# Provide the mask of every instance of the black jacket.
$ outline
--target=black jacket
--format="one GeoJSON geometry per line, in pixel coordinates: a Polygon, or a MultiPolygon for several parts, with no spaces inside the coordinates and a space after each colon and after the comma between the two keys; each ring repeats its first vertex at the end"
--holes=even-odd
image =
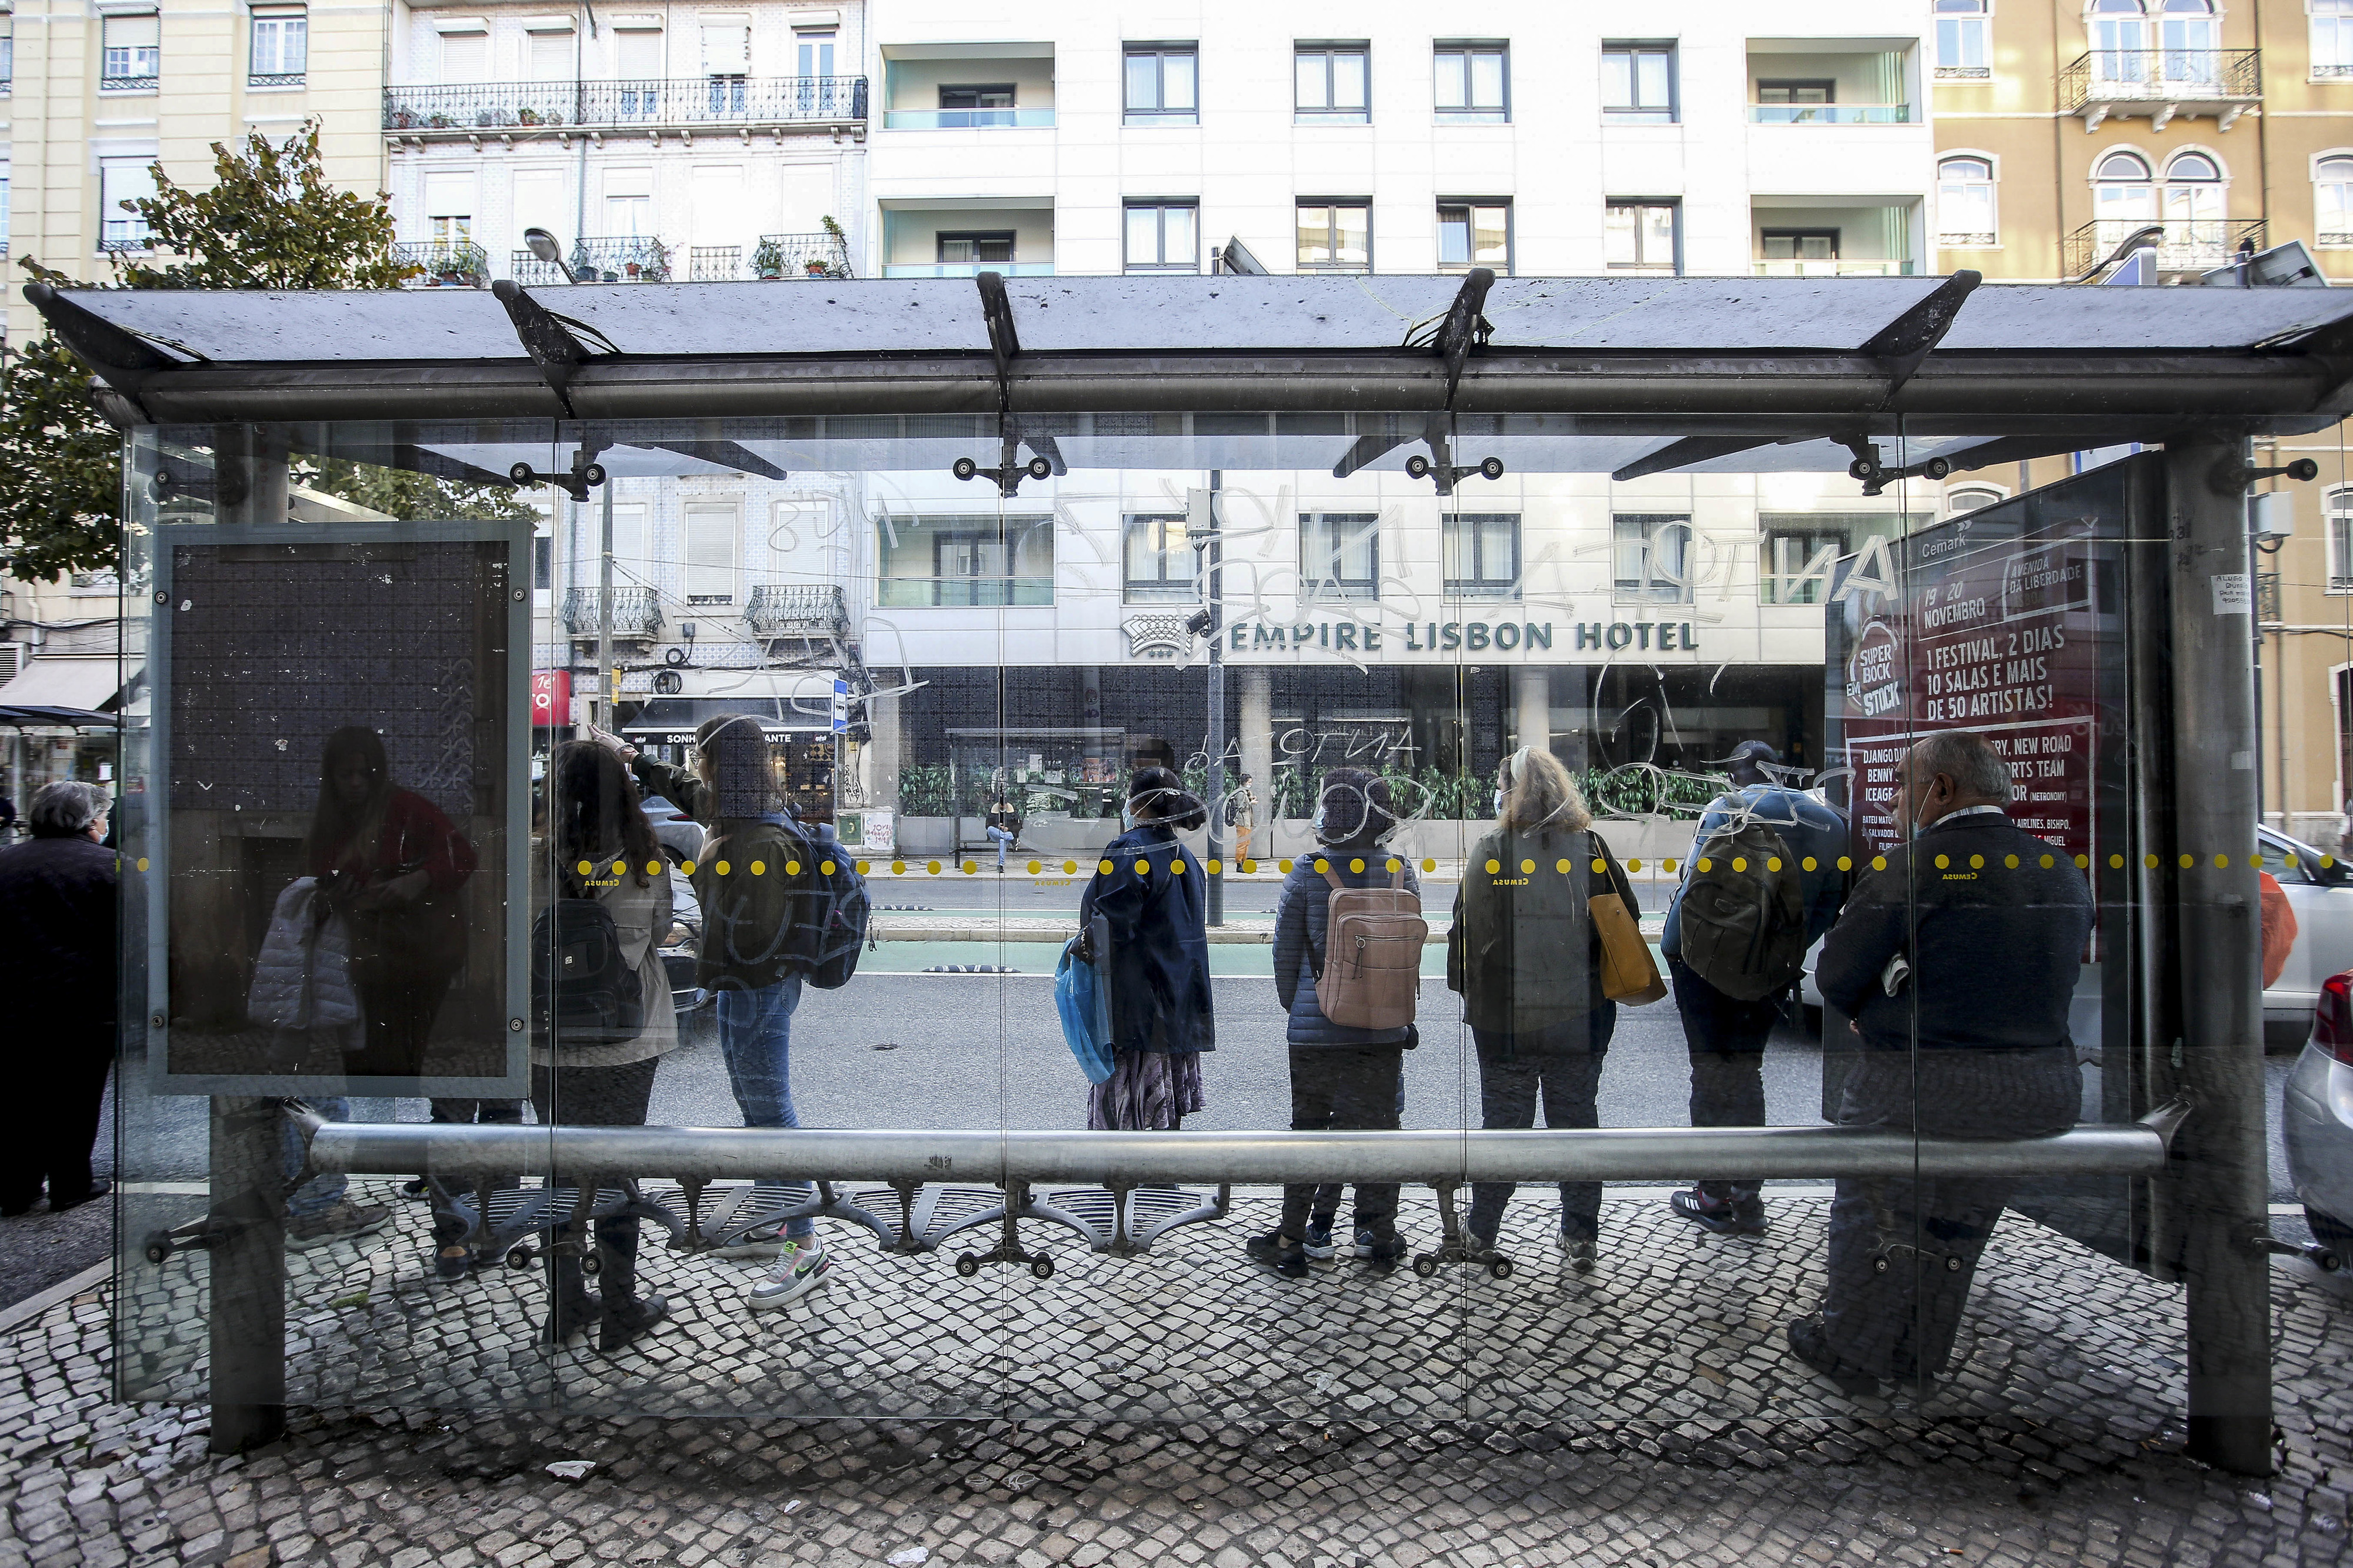
{"type": "Polygon", "coordinates": [[[2069,856],[1993,813],[1941,820],[1886,856],[1886,869],[1869,872],[1858,883],[1825,942],[1816,973],[1822,996],[1858,1024],[1867,1047],[1876,1049],[2012,1049],[2068,1045],[2068,1012],[2094,914],[2086,878],[2069,856]],[[1899,952],[1910,963],[1909,978],[1890,997],[1882,977],[1899,952]]]}
{"type": "Polygon", "coordinates": [[[17,1005],[67,1012],[91,1024],[117,1017],[118,855],[84,836],[36,837],[0,851],[0,973],[17,1005]]]}
{"type": "MultiPolygon", "coordinates": [[[[1330,884],[1313,864],[1320,855],[1345,885],[1354,888],[1389,887],[1393,874],[1385,868],[1391,853],[1378,846],[1344,845],[1326,847],[1296,861],[1280,893],[1272,945],[1277,994],[1288,1015],[1287,1041],[1293,1046],[1349,1048],[1402,1047],[1419,1037],[1413,1026],[1389,1030],[1372,1030],[1333,1024],[1321,1011],[1315,985],[1328,934],[1330,884]],[[1359,874],[1349,868],[1359,858],[1366,868],[1359,874]]],[[[1419,896],[1421,885],[1409,860],[1404,862],[1404,887],[1419,896]]]]}
{"type": "Polygon", "coordinates": [[[1206,879],[1199,858],[1185,850],[1170,826],[1149,823],[1117,837],[1102,853],[1113,868],[1096,873],[1082,898],[1079,919],[1083,932],[1099,915],[1107,925],[1108,951],[1094,954],[1108,976],[1113,1044],[1117,1049],[1202,1052],[1216,1048],[1205,920],[1206,879]]]}
{"type": "Polygon", "coordinates": [[[1640,906],[1615,854],[1596,832],[1546,829],[1526,832],[1498,827],[1481,838],[1469,856],[1456,898],[1448,942],[1448,985],[1463,995],[1464,1019],[1473,1029],[1516,1036],[1548,1030],[1588,1013],[1608,1000],[1600,986],[1600,938],[1589,914],[1588,899],[1607,891],[1617,891],[1629,914],[1639,919],[1640,906]]]}

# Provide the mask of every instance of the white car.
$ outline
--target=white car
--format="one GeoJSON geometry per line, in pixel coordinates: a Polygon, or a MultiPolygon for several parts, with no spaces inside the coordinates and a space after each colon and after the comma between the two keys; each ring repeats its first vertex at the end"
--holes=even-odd
{"type": "MultiPolygon", "coordinates": [[[[2258,830],[2263,866],[2278,881],[2296,918],[2298,934],[2280,976],[2263,994],[2265,1034],[2284,1047],[2301,1045],[2312,1026],[2315,1008],[2327,978],[2353,968],[2353,867],[2308,846],[2266,828],[2258,830]]],[[[1818,1030],[1822,1000],[1814,976],[1822,943],[1817,942],[1808,953],[1799,992],[1810,1023],[1818,1030]]],[[[2088,971],[2085,983],[2096,985],[2088,971]]]]}
{"type": "Polygon", "coordinates": [[[2353,975],[2340,973],[2324,980],[2309,1038],[2283,1089],[2282,1126],[2292,1187],[2304,1206],[2316,1241],[2345,1257],[2353,1254],[2353,975]]]}

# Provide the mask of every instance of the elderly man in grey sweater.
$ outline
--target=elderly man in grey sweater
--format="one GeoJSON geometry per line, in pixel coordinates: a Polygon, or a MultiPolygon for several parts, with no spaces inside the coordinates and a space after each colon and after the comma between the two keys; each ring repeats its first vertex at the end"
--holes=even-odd
{"type": "MultiPolygon", "coordinates": [[[[1950,1136],[2015,1137],[2060,1132],[2079,1120],[2083,1081],[2067,1030],[2068,1009],[2094,913],[2085,875],[2058,847],[2013,826],[2004,809],[2011,795],[2009,767],[1980,735],[1947,731],[1917,742],[1898,767],[1894,809],[1912,838],[1859,883],[1826,942],[1817,973],[1823,997],[1850,1018],[1864,1047],[1846,1089],[1838,1122],[1950,1136]]],[[[1789,1324],[1788,1343],[1800,1359],[1843,1384],[1930,1381],[1944,1373],[1974,1269],[2014,1184],[2006,1179],[1840,1179],[1831,1208],[1824,1306],[1789,1324]]]]}

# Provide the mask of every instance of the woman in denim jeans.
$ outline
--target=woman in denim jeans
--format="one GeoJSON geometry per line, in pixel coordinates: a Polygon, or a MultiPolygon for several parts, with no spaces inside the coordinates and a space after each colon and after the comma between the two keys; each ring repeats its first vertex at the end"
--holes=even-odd
{"type": "MultiPolygon", "coordinates": [[[[640,783],[691,813],[712,829],[691,879],[704,917],[696,984],[714,995],[721,1049],[745,1126],[797,1128],[799,1124],[789,1085],[791,1018],[801,999],[803,963],[786,942],[794,901],[786,866],[808,854],[808,831],[793,824],[768,739],[757,719],[733,715],[707,721],[697,732],[693,774],[641,758],[634,763],[640,783]]],[[[747,1304],[759,1310],[784,1306],[823,1283],[831,1263],[807,1215],[749,1233],[717,1255],[775,1258],[774,1265],[746,1292],[747,1304]]],[[[806,1202],[814,1193],[809,1184],[776,1182],[758,1185],[785,1205],[806,1202]]]]}

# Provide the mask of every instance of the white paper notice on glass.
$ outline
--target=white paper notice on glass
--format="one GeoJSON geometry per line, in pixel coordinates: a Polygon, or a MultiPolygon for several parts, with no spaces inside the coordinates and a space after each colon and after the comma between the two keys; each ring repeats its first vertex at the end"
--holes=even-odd
{"type": "Polygon", "coordinates": [[[2212,613],[2216,616],[2250,614],[2252,610],[2251,579],[2247,574],[2211,574],[2210,580],[2212,597],[2212,613]]]}

